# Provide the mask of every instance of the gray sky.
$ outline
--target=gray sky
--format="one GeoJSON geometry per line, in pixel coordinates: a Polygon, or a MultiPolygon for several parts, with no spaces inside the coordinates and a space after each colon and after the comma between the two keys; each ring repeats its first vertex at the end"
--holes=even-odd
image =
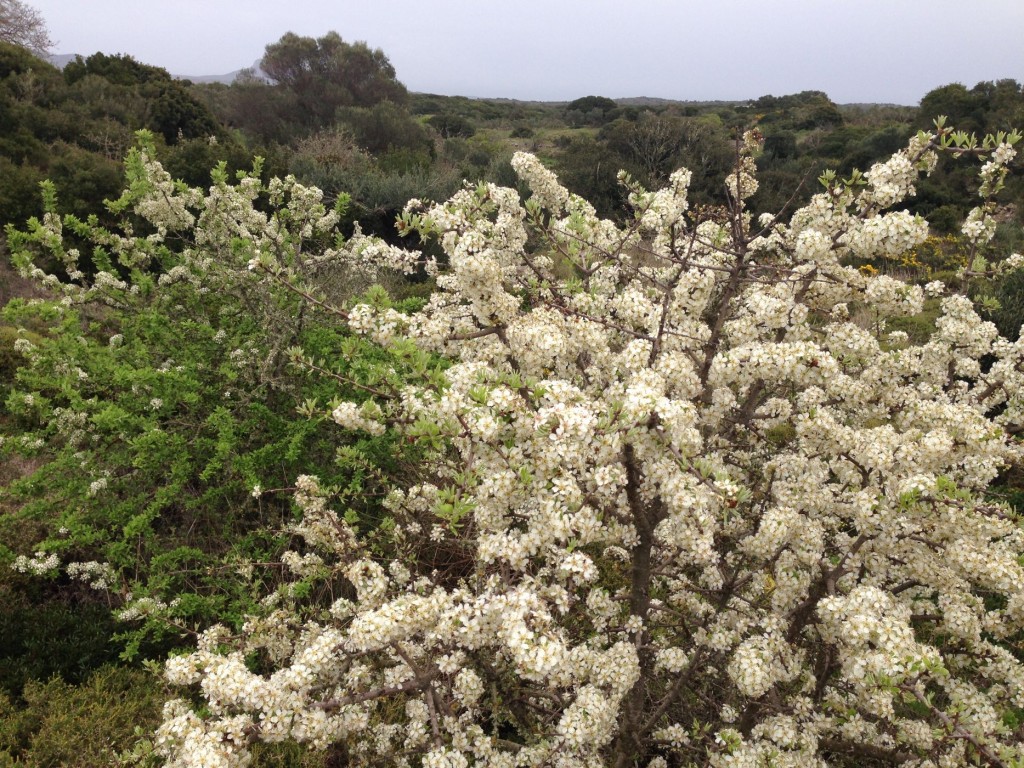
{"type": "Polygon", "coordinates": [[[103,0],[26,0],[46,17],[58,53],[123,53],[182,75],[215,75],[248,66],[287,31],[314,37],[335,29],[347,41],[363,40],[384,50],[409,90],[476,97],[567,100],[590,94],[612,97],[651,96],[678,99],[745,99],[812,89],[825,91],[836,102],[888,102],[914,105],[930,88],[956,81],[972,87],[977,81],[1011,78],[1024,82],[1024,0],[570,0],[103,0]]]}

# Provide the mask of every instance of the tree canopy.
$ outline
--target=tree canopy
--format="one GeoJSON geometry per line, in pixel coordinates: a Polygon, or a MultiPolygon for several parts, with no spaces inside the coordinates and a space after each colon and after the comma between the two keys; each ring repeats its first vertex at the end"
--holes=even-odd
{"type": "Polygon", "coordinates": [[[396,78],[395,70],[382,49],[372,49],[364,42],[346,43],[336,31],[319,38],[303,37],[289,32],[278,41],[267,46],[260,67],[273,81],[295,94],[299,107],[305,114],[312,128],[330,124],[339,106],[370,107],[382,101],[404,104],[407,98],[407,90],[396,78]]]}

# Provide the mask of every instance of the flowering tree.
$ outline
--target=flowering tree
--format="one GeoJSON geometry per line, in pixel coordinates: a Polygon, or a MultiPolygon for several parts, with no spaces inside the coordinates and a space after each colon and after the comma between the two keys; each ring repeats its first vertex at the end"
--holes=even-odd
{"type": "MultiPolygon", "coordinates": [[[[636,216],[625,227],[600,219],[532,156],[518,153],[512,163],[531,195],[492,185],[467,187],[443,204],[410,203],[399,226],[439,240],[446,264],[358,236],[330,253],[366,267],[437,272],[437,289],[422,310],[404,314],[382,303],[333,308],[291,267],[271,219],[261,231],[234,229],[235,250],[249,248],[251,269],[400,355],[414,346],[452,359],[442,374],[423,368],[404,386],[381,384],[363,403],[334,402],[329,410],[339,429],[374,434],[393,431],[425,451],[421,470],[386,498],[390,517],[372,543],[356,532],[315,475],[296,479],[300,545],[283,558],[296,576],[325,584],[326,605],[302,600],[304,592],[283,587],[235,635],[222,626],[204,632],[195,652],[168,660],[166,677],[195,698],[169,702],[155,744],[171,766],[245,766],[250,742],[294,740],[343,750],[351,764],[446,766],[812,766],[834,764],[1021,765],[1024,739],[1024,532],[1012,511],[984,494],[999,472],[1021,457],[1015,435],[1024,420],[1024,343],[1003,340],[964,297],[843,266],[846,259],[900,255],[927,237],[927,222],[896,209],[943,153],[982,155],[980,204],[963,224],[979,269],[1011,270],[1024,265],[1019,254],[990,265],[991,204],[1014,157],[1015,134],[977,143],[940,125],[891,158],[846,181],[823,175],[825,190],[789,217],[752,219],[743,203],[755,190],[756,134],[746,134],[727,184],[730,206],[720,211],[688,211],[688,171],[676,171],[665,189],[649,193],[624,176],[636,216]],[[926,301],[941,307],[933,334],[921,345],[885,328],[887,319],[921,313],[926,301]]],[[[136,210],[171,229],[193,226],[179,211],[204,204],[194,193],[154,182],[136,199],[136,210]]],[[[293,349],[295,361],[323,366],[293,349]]]]}
{"type": "MultiPolygon", "coordinates": [[[[449,262],[427,307],[412,315],[360,305],[342,313],[350,328],[387,345],[404,338],[455,360],[444,376],[356,405],[337,403],[332,417],[344,429],[378,433],[390,427],[431,448],[422,479],[390,494],[392,548],[384,559],[362,544],[312,475],[298,478],[302,556],[343,588],[327,611],[301,622],[282,610],[252,621],[237,639],[211,629],[196,652],[167,663],[171,682],[199,686],[210,714],[203,719],[182,701],[170,703],[158,740],[173,765],[244,764],[249,739],[296,739],[320,746],[342,741],[359,764],[488,765],[823,765],[833,760],[1008,765],[1020,762],[1024,678],[1018,645],[1024,629],[1024,535],[1014,515],[982,494],[1001,469],[1017,458],[1024,345],[1003,340],[962,295],[943,298],[934,334],[921,346],[885,329],[885,318],[921,313],[926,291],[885,276],[867,277],[842,263],[844,256],[867,258],[900,254],[926,238],[927,222],[894,209],[946,148],[975,149],[942,127],[862,176],[843,182],[826,175],[826,189],[785,223],[765,217],[756,229],[742,202],[756,190],[750,133],[738,154],[727,213],[702,217],[687,212],[688,171],[677,171],[663,191],[630,187],[636,218],[625,228],[601,220],[528,154],[512,161],[532,196],[489,185],[466,189],[439,206],[410,202],[401,225],[439,239],[449,262]],[[871,331],[850,318],[870,311],[871,331]],[[245,663],[256,652],[266,674],[245,663]]],[[[988,145],[980,194],[995,194],[1014,155],[1014,135],[988,145]]],[[[414,264],[420,256],[378,244],[351,250],[361,260],[392,267],[414,264]]],[[[974,210],[962,230],[980,252],[994,231],[988,207],[974,210]]],[[[267,248],[250,265],[299,291],[306,290],[267,248]]]]}

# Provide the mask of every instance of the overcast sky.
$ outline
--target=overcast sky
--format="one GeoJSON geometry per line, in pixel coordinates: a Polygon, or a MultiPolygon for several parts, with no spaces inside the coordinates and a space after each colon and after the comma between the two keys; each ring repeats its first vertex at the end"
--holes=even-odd
{"type": "Polygon", "coordinates": [[[1012,78],[1024,82],[1024,0],[574,0],[117,0],[26,0],[46,18],[58,53],[126,53],[180,75],[215,75],[249,66],[287,31],[315,37],[334,29],[347,41],[363,40],[384,50],[409,90],[454,95],[566,101],[590,94],[612,97],[649,96],[688,100],[737,100],[813,89],[826,91],[834,101],[915,104],[932,88],[954,81],[972,86],[979,81],[1012,78]]]}

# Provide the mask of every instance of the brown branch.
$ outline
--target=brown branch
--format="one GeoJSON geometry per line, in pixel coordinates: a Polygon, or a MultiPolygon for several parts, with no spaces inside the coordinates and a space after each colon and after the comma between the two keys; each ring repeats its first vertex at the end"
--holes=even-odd
{"type": "Polygon", "coordinates": [[[440,748],[442,743],[437,713],[437,709],[432,686],[428,685],[424,692],[424,696],[428,709],[431,722],[432,731],[434,742],[436,747],[440,748]]]}
{"type": "Polygon", "coordinates": [[[742,256],[739,256],[731,271],[728,283],[717,303],[714,312],[715,318],[706,347],[705,357],[699,375],[700,382],[704,388],[701,398],[703,404],[709,405],[711,401],[711,391],[707,384],[713,361],[717,355],[725,322],[728,316],[728,306],[739,288],[744,265],[742,256]]]}
{"type": "Polygon", "coordinates": [[[919,690],[917,686],[904,683],[900,689],[913,695],[919,703],[925,706],[934,717],[942,723],[951,737],[967,741],[988,764],[997,768],[1007,768],[1007,764],[988,747],[979,741],[975,736],[955,722],[944,712],[934,706],[923,692],[919,690]]]}
{"type": "Polygon", "coordinates": [[[821,576],[810,590],[807,598],[798,605],[790,614],[790,628],[787,634],[787,641],[792,643],[796,641],[803,629],[807,624],[817,604],[824,595],[832,593],[839,578],[846,573],[845,567],[848,560],[857,554],[864,544],[872,539],[865,534],[861,534],[854,542],[850,549],[843,555],[839,563],[833,568],[824,568],[821,576]]]}
{"type": "Polygon", "coordinates": [[[454,334],[448,337],[446,341],[464,341],[478,339],[491,335],[500,333],[504,330],[504,326],[496,325],[473,332],[461,334],[454,334]]]}
{"type": "Polygon", "coordinates": [[[903,592],[918,586],[923,586],[919,581],[912,579],[904,582],[888,590],[890,594],[895,595],[901,594],[903,592]]]}
{"type": "Polygon", "coordinates": [[[680,675],[672,686],[640,728],[637,734],[637,738],[641,738],[653,729],[671,705],[679,696],[698,670],[705,667],[703,657],[705,650],[702,646],[696,653],[684,673],[680,675]]]}
{"type": "Polygon", "coordinates": [[[308,292],[294,285],[288,280],[280,276],[279,272],[259,264],[255,268],[256,271],[260,271],[268,275],[289,290],[295,293],[307,301],[336,316],[348,321],[349,317],[348,313],[330,305],[323,301],[318,299],[308,292]]]}
{"type": "MultiPolygon", "coordinates": [[[[626,496],[638,539],[632,553],[631,584],[629,593],[631,615],[638,617],[646,627],[650,608],[650,586],[652,578],[652,552],[654,545],[654,532],[659,522],[665,517],[666,511],[661,501],[646,502],[640,492],[643,480],[638,458],[632,444],[627,443],[623,451],[623,462],[627,473],[626,496]]],[[[643,644],[643,631],[636,638],[641,671],[639,678],[624,698],[622,710],[623,720],[615,746],[615,768],[622,768],[639,752],[642,736],[641,722],[646,694],[646,681],[650,678],[654,660],[651,650],[643,644]]]]}
{"type": "Polygon", "coordinates": [[[828,753],[835,753],[852,756],[856,758],[865,758],[890,763],[894,762],[900,764],[914,760],[920,760],[919,756],[909,752],[888,749],[866,744],[849,742],[839,739],[821,739],[818,744],[821,751],[828,753]]]}
{"type": "Polygon", "coordinates": [[[424,688],[430,682],[414,677],[401,684],[376,688],[365,692],[312,703],[314,707],[329,711],[336,710],[349,705],[424,688]]]}

